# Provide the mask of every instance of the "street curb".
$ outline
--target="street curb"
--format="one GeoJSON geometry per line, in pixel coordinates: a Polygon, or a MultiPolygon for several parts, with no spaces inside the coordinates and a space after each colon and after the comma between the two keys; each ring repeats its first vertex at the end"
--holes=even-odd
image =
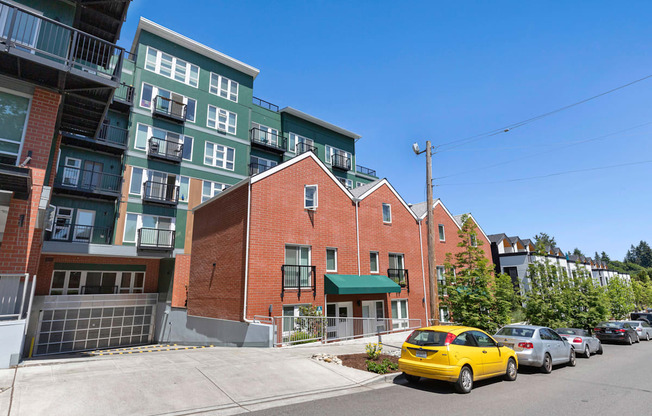
{"type": "Polygon", "coordinates": [[[402,374],[401,372],[392,373],[379,375],[373,378],[357,384],[360,386],[365,386],[377,384],[388,383],[393,383],[395,378],[396,378],[402,374]]]}

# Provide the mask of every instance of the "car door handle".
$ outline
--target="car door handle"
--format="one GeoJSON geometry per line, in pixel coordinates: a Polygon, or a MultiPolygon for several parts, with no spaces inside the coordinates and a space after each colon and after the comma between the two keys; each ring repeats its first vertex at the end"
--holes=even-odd
{"type": "Polygon", "coordinates": [[[485,354],[488,352],[485,350],[481,351],[485,354]]]}

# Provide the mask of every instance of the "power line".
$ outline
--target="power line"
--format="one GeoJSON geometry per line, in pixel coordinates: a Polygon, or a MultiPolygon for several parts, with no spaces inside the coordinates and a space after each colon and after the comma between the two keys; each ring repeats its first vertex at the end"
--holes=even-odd
{"type": "Polygon", "coordinates": [[[441,144],[437,146],[437,152],[449,151],[449,150],[480,139],[484,137],[489,137],[508,132],[514,129],[574,107],[585,103],[627,87],[646,80],[652,78],[652,74],[651,74],[644,77],[593,96],[582,100],[553,110],[518,122],[507,125],[501,128],[495,129],[465,138],[455,140],[441,144]]]}
{"type": "Polygon", "coordinates": [[[447,183],[435,185],[436,186],[449,186],[472,185],[478,185],[497,184],[523,181],[558,176],[567,174],[591,171],[608,169],[626,166],[638,165],[652,163],[652,160],[645,160],[643,161],[631,162],[619,164],[602,166],[598,167],[563,171],[542,175],[519,178],[498,181],[480,182],[454,183],[447,183]]]}

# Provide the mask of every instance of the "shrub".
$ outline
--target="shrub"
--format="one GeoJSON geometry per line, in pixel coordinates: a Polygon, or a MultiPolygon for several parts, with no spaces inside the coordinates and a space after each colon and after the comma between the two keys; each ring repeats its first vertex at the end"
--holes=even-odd
{"type": "Polygon", "coordinates": [[[387,373],[391,370],[398,370],[398,365],[390,361],[389,359],[385,358],[380,363],[369,360],[366,361],[368,371],[373,372],[379,374],[383,374],[387,373]]]}
{"type": "Polygon", "coordinates": [[[370,343],[365,346],[365,350],[369,359],[372,360],[377,360],[379,357],[382,351],[382,345],[381,345],[377,343],[370,343]]]}

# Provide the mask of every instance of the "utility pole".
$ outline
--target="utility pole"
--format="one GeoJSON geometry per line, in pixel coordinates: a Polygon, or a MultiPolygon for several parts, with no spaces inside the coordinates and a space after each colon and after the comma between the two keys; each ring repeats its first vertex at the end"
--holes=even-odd
{"type": "MultiPolygon", "coordinates": [[[[428,256],[429,289],[431,318],[434,325],[439,325],[440,321],[439,316],[439,299],[436,275],[435,242],[435,228],[433,210],[434,201],[433,196],[432,171],[432,151],[433,147],[428,139],[425,150],[427,162],[426,164],[427,188],[427,234],[428,256]]],[[[419,151],[419,146],[415,143],[413,147],[414,152],[418,155],[425,151],[419,151]]]]}

